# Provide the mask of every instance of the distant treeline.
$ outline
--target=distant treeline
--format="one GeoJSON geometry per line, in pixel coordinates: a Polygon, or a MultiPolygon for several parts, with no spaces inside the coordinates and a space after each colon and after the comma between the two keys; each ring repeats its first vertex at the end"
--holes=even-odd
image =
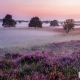
{"type": "MultiPolygon", "coordinates": [[[[0,21],[4,22],[3,23],[2,26],[7,27],[16,27],[14,26],[18,23],[17,22],[21,23],[22,22],[29,22],[28,27],[33,27],[37,28],[35,27],[42,28],[42,24],[45,23],[49,23],[51,27],[52,26],[59,26],[59,23],[61,23],[61,25],[62,25],[64,30],[68,33],[71,29],[74,29],[74,26],[77,25],[78,27],[78,23],[80,23],[80,21],[75,21],[72,19],[68,19],[64,21],[60,21],[60,22],[56,20],[50,21],[51,20],[42,21],[39,19],[40,18],[36,16],[32,18],[31,19],[30,21],[18,20],[14,20],[12,19],[12,15],[8,14],[2,19],[0,19],[0,21]]],[[[79,24],[79,25],[80,25],[80,24],[79,24]]]]}

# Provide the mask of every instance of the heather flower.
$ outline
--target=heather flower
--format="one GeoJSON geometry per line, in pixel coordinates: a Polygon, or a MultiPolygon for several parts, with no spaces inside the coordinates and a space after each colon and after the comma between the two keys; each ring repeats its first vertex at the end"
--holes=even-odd
{"type": "MultiPolygon", "coordinates": [[[[21,55],[16,53],[15,54],[13,54],[13,53],[9,54],[9,58],[8,56],[7,59],[4,59],[4,56],[3,59],[3,60],[0,61],[0,67],[2,66],[1,70],[3,68],[4,71],[8,71],[9,68],[10,73],[9,71],[9,76],[7,77],[10,77],[11,80],[11,77],[14,77],[14,79],[31,80],[52,80],[50,79],[56,80],[54,79],[61,80],[66,80],[71,79],[69,80],[76,79],[77,79],[78,75],[77,77],[77,72],[79,72],[80,68],[79,70],[80,64],[80,51],[73,52],[71,53],[59,52],[53,51],[56,50],[63,51],[64,50],[60,50],[59,49],[59,48],[61,49],[61,47],[64,49],[66,49],[65,51],[67,51],[69,50],[64,47],[66,46],[67,48],[69,44],[68,42],[60,42],[62,43],[57,43],[46,46],[50,48],[51,49],[41,52],[38,51],[34,53],[30,53],[22,54],[20,57],[19,55],[21,55]],[[17,54],[18,55],[18,57],[17,57],[14,55],[17,54]],[[10,59],[10,55],[11,55],[11,61],[10,59]],[[12,59],[12,55],[14,56],[12,59]],[[56,49],[53,48],[56,47],[56,49]],[[75,76],[76,74],[76,78],[75,76]]],[[[73,45],[77,45],[79,44],[73,41],[70,45],[72,45],[69,48],[72,49],[75,47],[73,45]]],[[[0,70],[1,74],[1,77],[3,77],[2,75],[5,73],[5,77],[7,78],[6,75],[8,74],[2,71],[2,73],[0,70]]],[[[77,48],[76,46],[75,48],[77,48]]]]}
{"type": "Polygon", "coordinates": [[[20,52],[14,52],[16,53],[6,53],[4,57],[6,59],[15,59],[22,56],[22,55],[18,53],[20,52]]]}

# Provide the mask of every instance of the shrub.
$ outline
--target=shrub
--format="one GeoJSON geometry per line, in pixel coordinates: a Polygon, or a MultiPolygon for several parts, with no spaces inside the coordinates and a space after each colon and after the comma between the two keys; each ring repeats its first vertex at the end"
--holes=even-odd
{"type": "Polygon", "coordinates": [[[13,62],[7,59],[2,59],[0,62],[0,69],[7,69],[12,67],[13,66],[13,62]]]}
{"type": "Polygon", "coordinates": [[[45,56],[39,55],[34,55],[30,54],[32,55],[25,55],[20,58],[16,60],[17,64],[24,64],[26,62],[30,64],[34,62],[36,63],[46,58],[45,56]]]}
{"type": "Polygon", "coordinates": [[[23,55],[21,55],[17,52],[15,53],[6,53],[4,57],[6,59],[16,59],[22,56],[23,55]]]}

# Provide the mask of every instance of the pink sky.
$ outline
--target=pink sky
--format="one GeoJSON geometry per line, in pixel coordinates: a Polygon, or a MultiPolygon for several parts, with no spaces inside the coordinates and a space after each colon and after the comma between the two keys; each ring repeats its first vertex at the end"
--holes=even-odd
{"type": "Polygon", "coordinates": [[[11,14],[13,17],[13,19],[19,19],[26,20],[30,20],[32,17],[37,16],[42,20],[55,20],[53,19],[61,20],[65,20],[69,18],[71,18],[75,20],[80,20],[80,0],[0,0],[0,18],[2,18],[7,14],[11,14]]]}

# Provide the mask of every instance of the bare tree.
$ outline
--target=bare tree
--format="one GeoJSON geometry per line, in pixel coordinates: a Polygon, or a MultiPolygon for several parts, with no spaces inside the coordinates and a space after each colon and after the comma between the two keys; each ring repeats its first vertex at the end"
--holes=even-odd
{"type": "Polygon", "coordinates": [[[68,33],[71,29],[74,29],[74,24],[75,26],[74,21],[73,19],[68,19],[64,22],[63,26],[64,30],[68,33]]]}

